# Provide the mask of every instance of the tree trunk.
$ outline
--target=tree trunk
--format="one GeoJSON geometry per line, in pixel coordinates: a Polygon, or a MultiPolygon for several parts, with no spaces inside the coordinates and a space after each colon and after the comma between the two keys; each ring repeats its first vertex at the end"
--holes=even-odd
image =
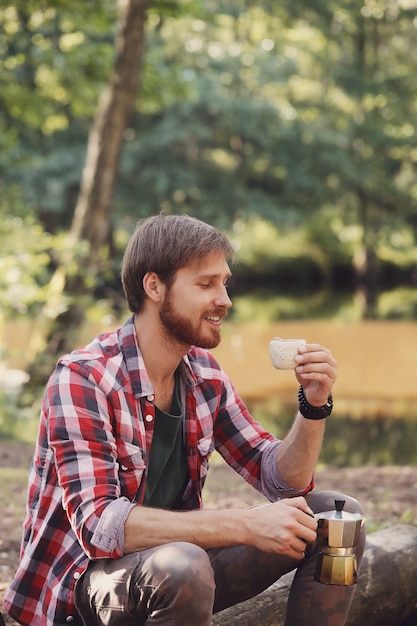
{"type": "Polygon", "coordinates": [[[78,199],[71,228],[71,232],[76,240],[85,240],[89,242],[91,261],[97,261],[97,253],[106,242],[109,231],[109,217],[123,136],[128,124],[133,109],[139,81],[144,45],[144,29],[147,0],[119,0],[120,11],[118,32],[116,38],[116,57],[114,71],[107,89],[103,95],[90,134],[80,193],[78,199]]]}
{"type": "MultiPolygon", "coordinates": [[[[358,582],[356,588],[346,626],[397,626],[417,612],[417,589],[416,585],[417,571],[417,526],[397,525],[390,528],[373,533],[368,536],[358,582]]],[[[214,615],[213,626],[283,626],[288,593],[294,576],[293,572],[283,577],[268,589],[254,598],[214,615]]]]}
{"type": "MultiPolygon", "coordinates": [[[[119,20],[115,43],[116,55],[113,73],[108,85],[99,103],[95,119],[90,132],[80,191],[75,209],[70,232],[73,243],[61,260],[50,285],[49,296],[42,320],[43,335],[46,339],[46,348],[39,352],[36,347],[29,371],[30,379],[25,391],[33,391],[44,385],[52,369],[57,356],[74,348],[73,335],[84,319],[92,284],[103,263],[105,245],[108,241],[110,230],[110,209],[113,196],[123,137],[133,110],[139,84],[144,48],[144,29],[146,16],[147,0],[119,0],[119,20]],[[45,312],[58,310],[56,303],[60,302],[64,292],[68,299],[65,311],[47,316],[45,312]],[[77,253],[81,242],[86,242],[86,251],[81,258],[77,253]],[[72,274],[67,270],[71,266],[76,269],[72,274]]],[[[40,345],[40,337],[35,337],[36,346],[40,345]]]]}
{"type": "Polygon", "coordinates": [[[374,215],[375,212],[370,205],[365,193],[358,191],[359,213],[359,222],[363,229],[363,246],[361,252],[355,256],[354,265],[356,273],[357,285],[357,294],[362,302],[363,316],[366,319],[375,319],[378,296],[380,285],[380,275],[379,262],[376,253],[376,249],[377,237],[379,225],[374,215]]]}

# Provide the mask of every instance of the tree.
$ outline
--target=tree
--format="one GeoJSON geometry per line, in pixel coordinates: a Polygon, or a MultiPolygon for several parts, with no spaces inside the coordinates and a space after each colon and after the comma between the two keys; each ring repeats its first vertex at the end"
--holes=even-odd
{"type": "MultiPolygon", "coordinates": [[[[383,0],[319,0],[286,2],[221,0],[205,3],[194,0],[160,0],[147,9],[147,48],[141,91],[125,139],[112,206],[112,226],[125,234],[138,218],[138,197],[142,216],[159,211],[171,212],[186,211],[224,228],[251,224],[256,216],[272,223],[286,240],[293,231],[302,232],[303,253],[319,264],[333,282],[340,283],[355,272],[357,284],[365,289],[364,316],[375,315],[375,295],[381,288],[384,268],[409,256],[416,239],[416,148],[414,83],[417,79],[416,9],[412,3],[387,3],[383,0]]],[[[0,156],[5,167],[0,173],[6,194],[9,182],[19,185],[33,211],[50,233],[68,229],[81,234],[82,227],[71,223],[79,188],[84,150],[98,92],[110,73],[114,2],[53,0],[49,3],[18,1],[0,13],[4,26],[0,39],[6,57],[0,68],[0,127],[6,129],[0,156]]],[[[79,254],[89,254],[89,247],[81,244],[79,254]]]]}
{"type": "Polygon", "coordinates": [[[7,199],[8,188],[19,187],[23,198],[48,231],[53,234],[61,225],[68,228],[77,196],[89,125],[97,104],[98,96],[106,82],[111,71],[117,5],[109,0],[91,0],[87,3],[76,0],[53,0],[49,2],[17,0],[12,3],[2,3],[0,10],[0,122],[1,133],[0,180],[7,199]]]}
{"type": "Polygon", "coordinates": [[[382,254],[402,241],[415,242],[416,190],[412,173],[416,165],[417,135],[410,121],[415,115],[415,99],[412,88],[416,71],[415,8],[376,1],[348,0],[324,3],[320,0],[309,3],[220,3],[199,20],[190,15],[160,21],[150,40],[151,54],[160,61],[165,76],[177,78],[175,97],[161,99],[152,108],[144,109],[136,120],[132,139],[127,146],[121,172],[120,189],[125,213],[133,198],[133,190],[140,194],[145,212],[160,207],[167,211],[185,210],[224,227],[258,214],[285,229],[309,229],[311,251],[331,269],[335,258],[350,263],[358,285],[364,290],[364,316],[375,316],[376,295],[381,288],[382,254]],[[413,229],[411,237],[404,238],[401,233],[413,229]]]}
{"type": "Polygon", "coordinates": [[[397,249],[405,231],[415,230],[414,219],[417,195],[411,172],[416,168],[417,134],[409,121],[415,114],[415,98],[412,85],[416,79],[417,46],[415,36],[417,9],[415,5],[398,3],[392,5],[382,0],[371,1],[351,0],[324,3],[318,0],[306,7],[302,1],[288,3],[288,12],[298,24],[303,19],[305,31],[312,35],[311,58],[320,62],[305,67],[316,87],[309,104],[294,91],[294,109],[302,114],[310,112],[309,146],[304,146],[311,157],[311,172],[315,179],[323,181],[322,208],[326,211],[328,224],[338,222],[340,235],[346,237],[349,228],[358,225],[360,233],[353,256],[358,285],[364,296],[363,317],[375,317],[378,294],[381,288],[381,259],[384,249],[397,249]],[[314,32],[322,32],[322,42],[319,47],[314,32]]]}
{"type": "Polygon", "coordinates": [[[72,329],[78,328],[83,319],[88,299],[88,275],[98,273],[102,267],[104,247],[109,244],[110,228],[110,210],[123,136],[132,113],[137,93],[144,50],[144,28],[147,4],[145,0],[119,0],[119,21],[116,38],[116,53],[113,73],[108,86],[101,98],[90,134],[80,193],[75,210],[70,233],[74,248],[70,248],[62,259],[51,282],[50,298],[55,299],[57,294],[65,290],[69,303],[68,308],[53,319],[47,338],[47,348],[32,362],[30,370],[30,386],[36,388],[50,374],[51,364],[57,353],[68,351],[72,346],[72,329]],[[75,256],[80,244],[85,244],[83,262],[75,256]],[[69,267],[75,270],[69,275],[69,267]]]}

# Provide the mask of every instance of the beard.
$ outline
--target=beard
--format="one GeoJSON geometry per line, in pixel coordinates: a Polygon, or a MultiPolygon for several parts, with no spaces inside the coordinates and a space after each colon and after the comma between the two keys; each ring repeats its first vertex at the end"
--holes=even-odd
{"type": "MultiPolygon", "coordinates": [[[[197,326],[192,320],[176,310],[170,292],[168,292],[164,301],[161,306],[159,313],[162,324],[170,341],[175,341],[183,344],[195,346],[206,349],[213,349],[219,345],[221,338],[220,327],[211,327],[205,332],[201,329],[201,325],[197,326]]],[[[221,316],[221,318],[225,316],[226,312],[222,309],[213,311],[209,314],[221,316]]]]}

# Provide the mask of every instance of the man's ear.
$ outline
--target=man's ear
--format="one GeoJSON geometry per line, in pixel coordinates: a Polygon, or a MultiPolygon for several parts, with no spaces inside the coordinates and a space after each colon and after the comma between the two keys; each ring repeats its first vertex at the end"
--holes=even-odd
{"type": "Polygon", "coordinates": [[[150,299],[155,302],[159,302],[163,293],[164,289],[164,285],[157,274],[154,272],[147,272],[143,279],[143,286],[146,296],[150,299]]]}

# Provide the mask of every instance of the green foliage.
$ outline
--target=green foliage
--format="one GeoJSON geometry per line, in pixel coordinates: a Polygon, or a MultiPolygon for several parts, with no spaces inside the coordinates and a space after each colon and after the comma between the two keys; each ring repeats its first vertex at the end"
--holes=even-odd
{"type": "Polygon", "coordinates": [[[401,524],[407,524],[417,525],[417,519],[412,510],[410,509],[406,509],[401,515],[399,522],[401,524]]]}
{"type": "Polygon", "coordinates": [[[0,207],[0,309],[3,315],[9,315],[13,313],[26,313],[29,309],[34,310],[45,298],[45,290],[50,277],[49,266],[51,260],[48,251],[51,245],[51,236],[44,232],[42,228],[32,215],[27,212],[16,190],[10,190],[6,201],[4,194],[0,207]]]}
{"type": "MultiPolygon", "coordinates": [[[[30,314],[35,317],[48,303],[47,315],[53,317],[55,313],[54,308],[59,311],[65,310],[68,303],[66,294],[60,294],[56,297],[51,298],[51,283],[54,272],[59,263],[65,264],[68,278],[78,273],[78,268],[83,266],[83,261],[88,251],[84,242],[74,242],[68,233],[52,235],[44,230],[43,226],[35,218],[23,201],[18,190],[11,188],[4,193],[0,202],[0,310],[3,317],[10,317],[17,314],[30,314]]],[[[86,267],[86,279],[92,291],[97,285],[97,277],[89,275],[86,267]]]]}
{"type": "Polygon", "coordinates": [[[114,3],[93,1],[76,4],[61,0],[46,3],[33,1],[2,5],[0,12],[0,127],[5,132],[1,133],[0,182],[5,186],[18,185],[33,213],[45,220],[49,228],[55,229],[68,224],[68,212],[71,213],[79,184],[88,130],[100,94],[108,78],[114,53],[113,27],[116,14],[114,3]],[[53,218],[56,213],[61,213],[60,221],[53,218]]]}
{"type": "Polygon", "coordinates": [[[18,394],[0,390],[0,438],[18,440],[26,442],[33,442],[37,433],[39,420],[39,409],[38,405],[30,407],[23,407],[18,403],[18,394]]]}
{"type": "Polygon", "coordinates": [[[381,293],[378,299],[377,317],[381,319],[404,320],[413,320],[417,319],[417,294],[415,288],[409,288],[403,287],[381,293]]]}
{"type": "MultiPolygon", "coordinates": [[[[269,4],[236,6],[232,3],[220,3],[215,17],[204,22],[187,15],[180,20],[167,19],[149,34],[151,52],[159,51],[159,69],[166,60],[162,106],[152,114],[141,100],[142,118],[138,120],[137,135],[127,148],[121,182],[132,180],[141,195],[142,212],[186,210],[224,224],[244,215],[258,214],[273,221],[291,220],[295,227],[311,215],[311,225],[327,206],[347,228],[359,223],[361,241],[365,241],[365,229],[376,231],[383,241],[392,231],[405,226],[412,219],[415,195],[414,184],[409,174],[415,161],[416,140],[409,123],[395,120],[409,119],[414,103],[408,74],[397,71],[405,62],[404,53],[413,31],[413,14],[402,10],[383,19],[377,9],[346,1],[343,5],[316,3],[298,6],[295,14],[288,5],[286,20],[282,8],[272,8],[269,4]],[[170,92],[171,78],[175,81],[175,92],[170,92]]],[[[158,76],[148,68],[143,83],[158,76]]],[[[123,195],[123,211],[130,210],[123,195]]],[[[127,195],[133,198],[133,187],[127,195]]]]}
{"type": "MultiPolygon", "coordinates": [[[[386,263],[406,269],[415,264],[417,222],[415,169],[417,158],[417,135],[412,121],[416,114],[414,86],[417,80],[416,8],[410,5],[350,0],[339,2],[239,2],[235,0],[188,1],[162,0],[148,7],[145,62],[137,105],[126,136],[112,216],[116,239],[125,240],[138,218],[158,211],[190,213],[233,233],[243,224],[249,234],[255,223],[276,227],[279,243],[268,250],[259,235],[242,240],[242,269],[253,263],[252,276],[274,275],[280,284],[287,274],[292,285],[331,284],[335,274],[360,269],[358,260],[376,255],[379,270],[386,263]]],[[[0,7],[0,182],[6,198],[17,188],[28,209],[22,230],[35,233],[42,223],[46,232],[31,238],[29,252],[38,245],[33,284],[44,286],[49,270],[44,252],[51,244],[41,239],[68,229],[79,190],[89,129],[99,98],[107,83],[113,63],[117,3],[109,1],[21,0],[0,7]]],[[[116,244],[107,279],[114,280],[120,260],[121,247],[116,244]]],[[[34,306],[35,292],[26,287],[26,306],[34,306]]]]}
{"type": "Polygon", "coordinates": [[[328,290],[306,290],[297,293],[290,289],[285,293],[282,284],[278,283],[276,288],[262,289],[257,288],[246,294],[234,295],[232,288],[231,292],[233,307],[229,314],[229,318],[239,323],[251,322],[268,323],[286,320],[290,321],[299,320],[322,319],[341,319],[345,321],[356,321],[362,318],[361,309],[357,300],[348,293],[336,294],[328,290]]]}

